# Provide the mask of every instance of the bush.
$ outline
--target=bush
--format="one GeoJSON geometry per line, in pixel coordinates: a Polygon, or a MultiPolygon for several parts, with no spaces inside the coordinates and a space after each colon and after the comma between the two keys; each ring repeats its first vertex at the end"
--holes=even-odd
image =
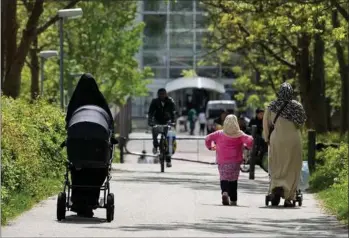
{"type": "Polygon", "coordinates": [[[58,180],[62,180],[63,176],[65,156],[64,150],[60,149],[59,145],[65,138],[65,125],[64,116],[59,109],[41,100],[31,104],[24,100],[20,99],[15,100],[2,96],[2,125],[1,132],[2,136],[1,147],[2,154],[1,183],[2,187],[1,194],[2,224],[22,211],[27,209],[34,203],[44,197],[52,194],[59,184],[58,180]]]}
{"type": "Polygon", "coordinates": [[[324,201],[324,205],[327,209],[338,217],[338,219],[348,222],[348,153],[348,145],[341,142],[339,149],[333,148],[328,148],[321,152],[317,153],[317,161],[319,160],[323,161],[323,165],[317,165],[316,170],[311,176],[310,183],[311,188],[314,192],[318,192],[319,197],[324,201]]]}

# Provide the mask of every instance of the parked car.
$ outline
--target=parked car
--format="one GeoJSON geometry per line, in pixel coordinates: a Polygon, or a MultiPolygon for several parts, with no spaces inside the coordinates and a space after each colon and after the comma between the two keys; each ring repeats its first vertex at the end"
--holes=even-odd
{"type": "Polygon", "coordinates": [[[207,129],[208,134],[213,132],[216,128],[214,122],[215,119],[219,117],[222,111],[228,111],[228,113],[236,115],[237,111],[237,106],[235,101],[233,100],[210,100],[212,101],[208,101],[206,108],[207,129]]]}

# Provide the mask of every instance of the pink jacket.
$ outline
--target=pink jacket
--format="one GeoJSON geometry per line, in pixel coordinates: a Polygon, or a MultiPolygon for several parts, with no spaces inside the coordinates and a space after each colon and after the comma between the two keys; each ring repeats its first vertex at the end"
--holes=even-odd
{"type": "Polygon", "coordinates": [[[248,149],[252,148],[253,142],[253,137],[245,134],[239,137],[233,138],[228,136],[224,134],[222,130],[219,130],[206,136],[205,140],[205,144],[208,149],[212,150],[212,141],[216,146],[216,160],[218,164],[223,164],[235,162],[236,163],[241,163],[243,159],[243,149],[245,145],[248,149]]]}

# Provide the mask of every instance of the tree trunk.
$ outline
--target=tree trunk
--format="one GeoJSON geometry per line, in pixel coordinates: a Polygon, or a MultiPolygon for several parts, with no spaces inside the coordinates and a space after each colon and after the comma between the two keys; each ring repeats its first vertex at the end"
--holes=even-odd
{"type": "Polygon", "coordinates": [[[298,39],[297,42],[299,49],[299,53],[297,54],[296,61],[299,85],[300,86],[299,90],[300,90],[301,101],[304,107],[305,111],[307,115],[307,119],[306,124],[309,129],[314,127],[313,119],[312,106],[310,95],[311,87],[310,81],[311,77],[311,70],[309,66],[309,59],[310,55],[309,50],[311,38],[308,34],[303,33],[298,39]]]}
{"type": "Polygon", "coordinates": [[[16,53],[13,62],[7,66],[8,70],[5,75],[5,79],[3,85],[3,93],[8,96],[15,98],[19,96],[20,92],[21,80],[21,72],[25,62],[26,57],[29,51],[31,43],[36,36],[36,32],[38,23],[40,17],[43,12],[43,4],[44,0],[36,0],[34,5],[33,10],[29,18],[20,43],[16,53]]]}
{"type": "Polygon", "coordinates": [[[30,56],[31,64],[30,62],[31,80],[31,99],[34,100],[39,96],[39,67],[38,46],[37,36],[36,38],[33,42],[33,46],[30,50],[30,56]]]}
{"type": "Polygon", "coordinates": [[[6,73],[9,71],[11,65],[15,58],[17,47],[16,43],[17,41],[17,35],[18,27],[16,15],[17,9],[17,0],[2,0],[1,13],[1,45],[2,49],[1,58],[1,62],[2,89],[4,86],[4,81],[6,73]]]}
{"type": "Polygon", "coordinates": [[[324,86],[324,64],[323,60],[324,52],[324,43],[320,35],[314,37],[314,51],[313,78],[312,75],[310,61],[310,53],[309,49],[311,41],[310,35],[303,33],[298,39],[298,47],[300,50],[296,58],[298,77],[300,88],[300,94],[302,103],[306,112],[307,118],[306,127],[315,129],[319,134],[328,131],[328,122],[326,110],[327,107],[324,86]]]}
{"type": "MultiPolygon", "coordinates": [[[[335,44],[336,51],[338,63],[339,65],[339,73],[341,77],[341,100],[340,121],[340,131],[342,135],[348,130],[348,126],[349,116],[348,114],[349,110],[349,71],[348,73],[349,67],[349,57],[348,60],[348,64],[346,64],[345,59],[344,50],[340,42],[336,41],[335,44]]],[[[333,28],[337,28],[340,27],[340,23],[338,17],[338,13],[335,9],[332,13],[332,22],[333,28]]]]}
{"type": "MultiPolygon", "coordinates": [[[[312,102],[316,102],[315,104],[313,103],[312,107],[314,115],[313,120],[316,131],[320,133],[328,131],[329,125],[328,126],[327,104],[325,88],[325,65],[324,60],[325,48],[325,44],[321,33],[317,33],[314,37],[313,52],[313,70],[311,82],[311,92],[312,102]]],[[[324,24],[320,23],[316,23],[315,28],[319,30],[324,30],[324,24]]]]}

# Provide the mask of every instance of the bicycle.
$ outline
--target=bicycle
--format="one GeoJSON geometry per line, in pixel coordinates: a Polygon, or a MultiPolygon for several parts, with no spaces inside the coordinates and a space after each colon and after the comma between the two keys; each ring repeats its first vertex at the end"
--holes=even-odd
{"type": "MultiPolygon", "coordinates": [[[[240,171],[244,173],[248,173],[250,170],[250,164],[251,152],[253,152],[245,147],[243,150],[243,161],[240,166],[240,171]]],[[[262,161],[260,161],[255,164],[258,165],[267,173],[268,173],[268,156],[265,152],[262,159],[260,159],[260,155],[261,151],[257,151],[257,156],[255,157],[262,161]]]]}
{"type": "Polygon", "coordinates": [[[152,129],[154,131],[161,135],[159,147],[159,152],[160,150],[159,157],[161,171],[162,173],[165,172],[165,165],[166,157],[169,151],[168,145],[169,145],[168,141],[167,140],[167,135],[172,126],[172,124],[173,123],[169,122],[165,125],[154,125],[152,129]]]}

